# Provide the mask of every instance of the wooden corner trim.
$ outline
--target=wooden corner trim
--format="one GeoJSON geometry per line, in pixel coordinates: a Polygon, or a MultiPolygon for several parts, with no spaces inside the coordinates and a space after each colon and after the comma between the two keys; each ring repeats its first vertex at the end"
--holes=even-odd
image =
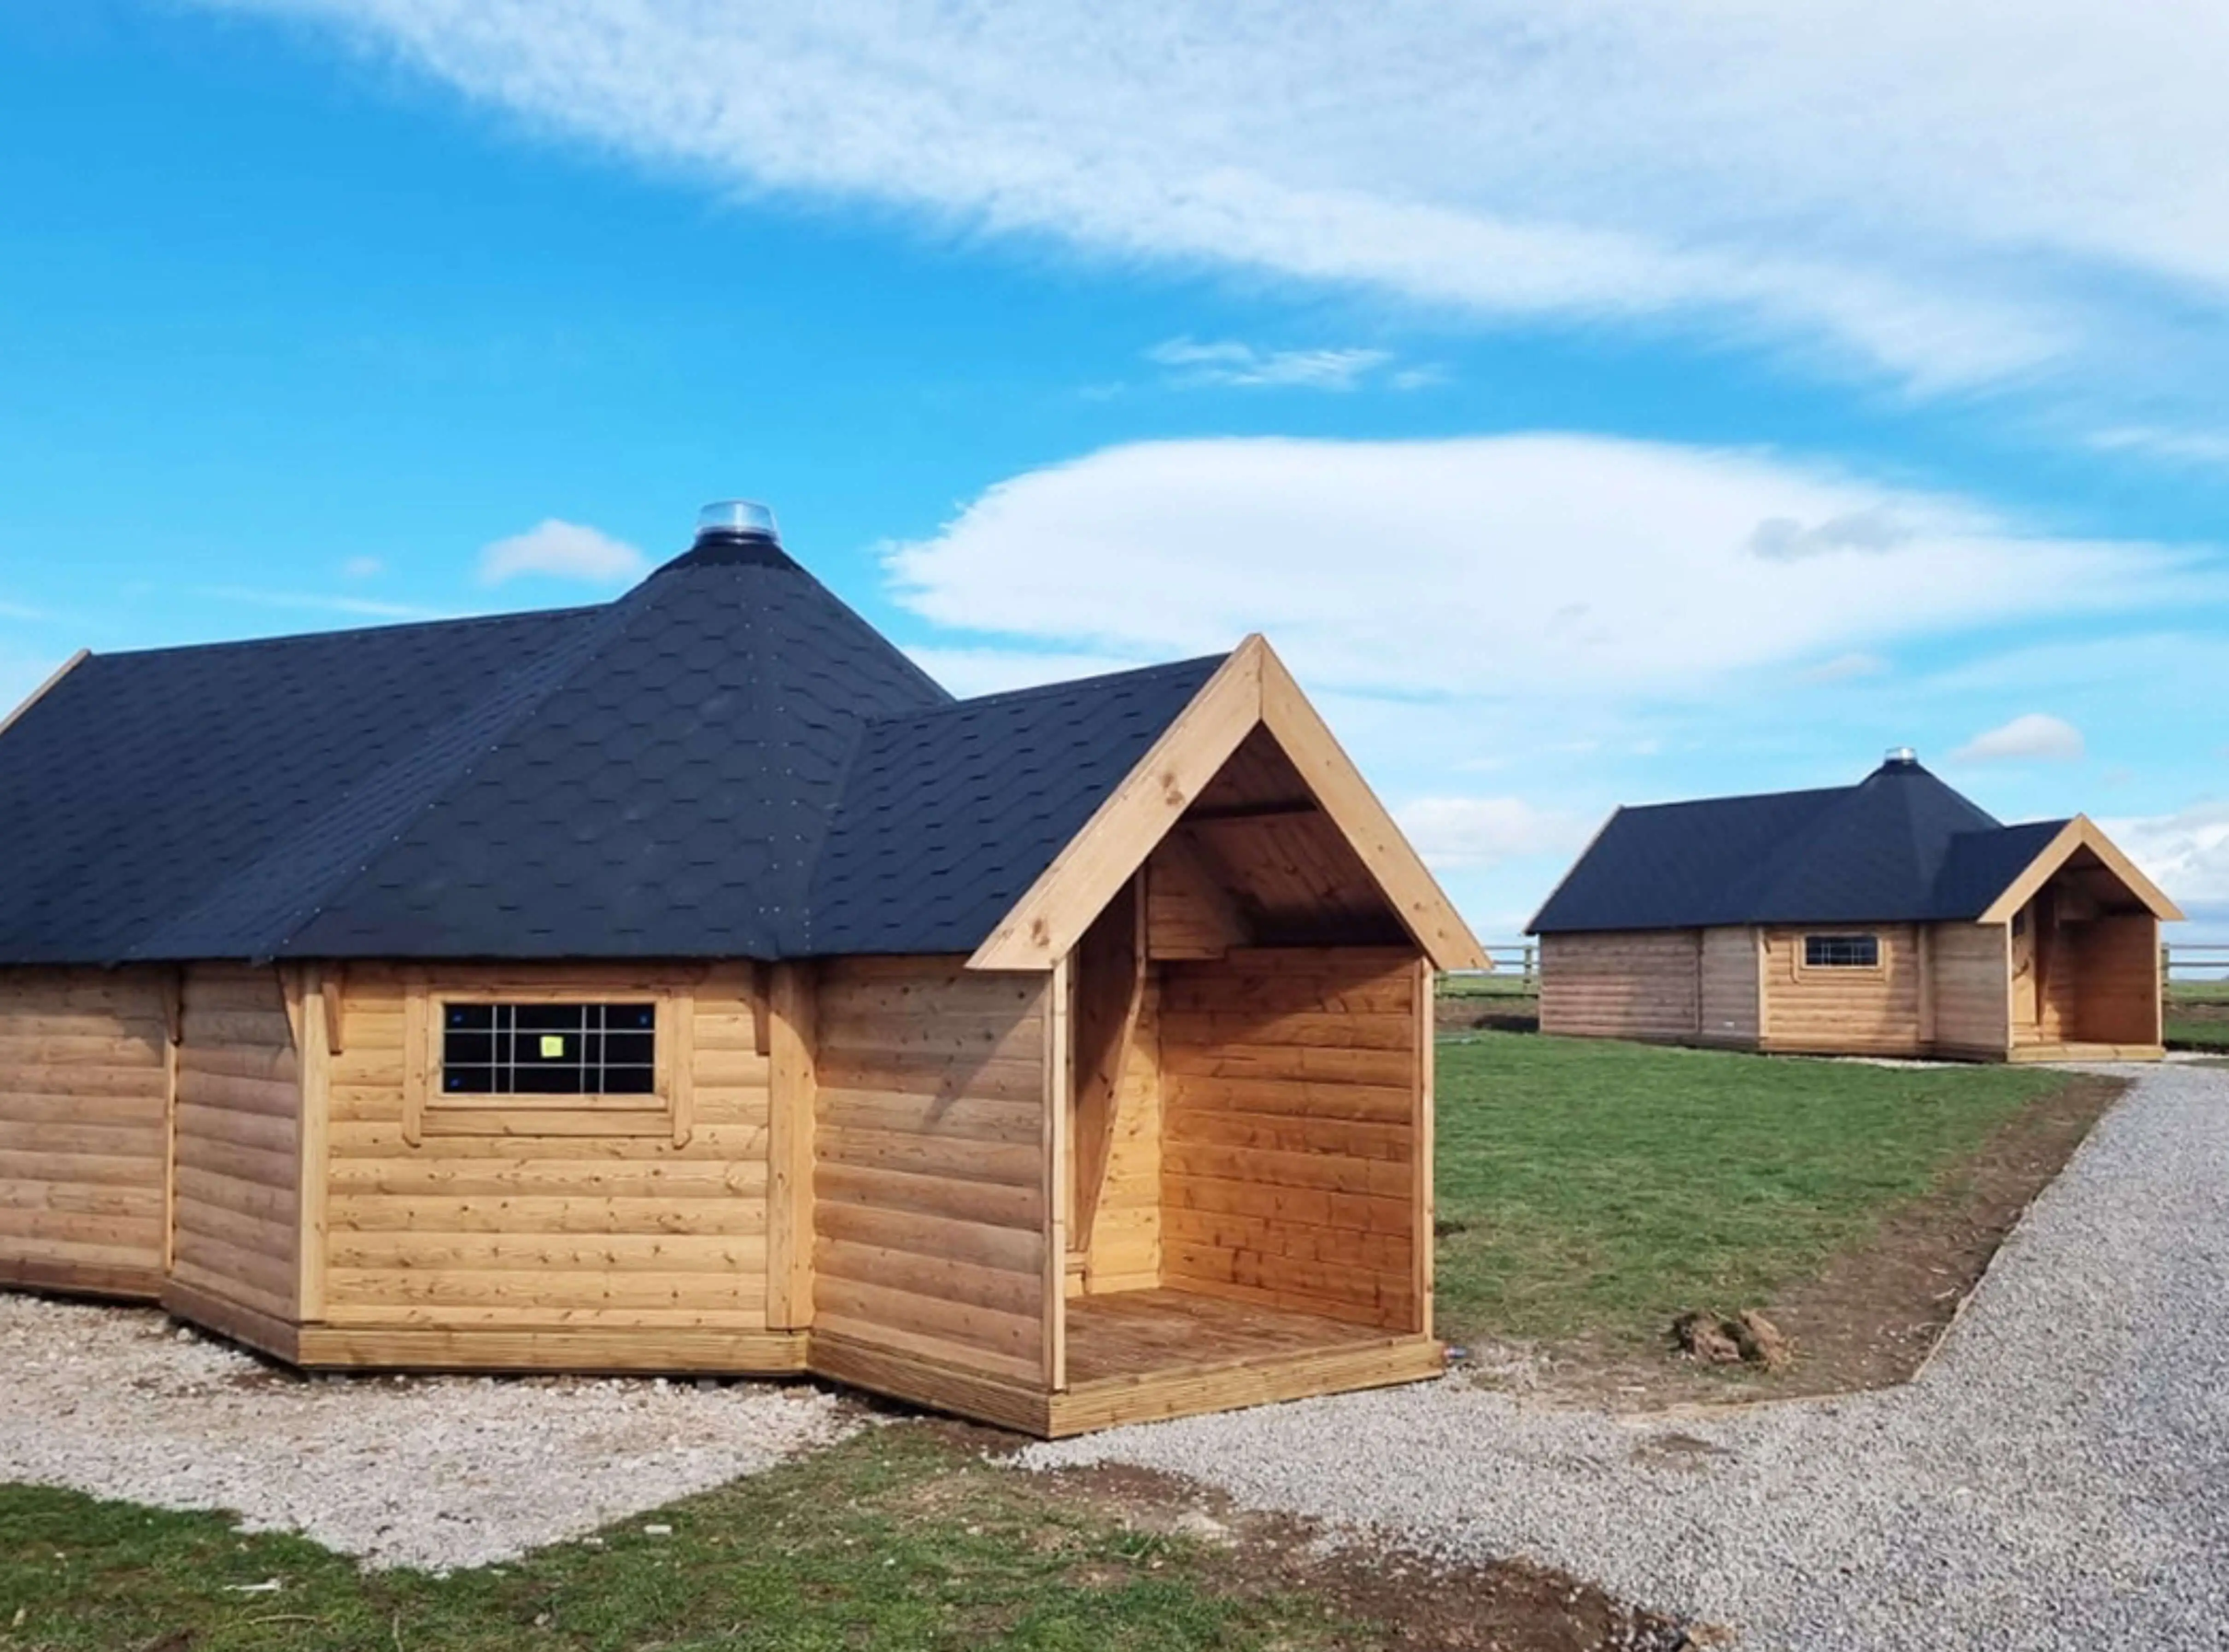
{"type": "Polygon", "coordinates": [[[90,649],[80,648],[35,689],[0,721],[0,736],[3,734],[25,716],[74,670],[90,656],[90,649]]]}
{"type": "Polygon", "coordinates": [[[1089,926],[1262,718],[1262,666],[1268,646],[1257,634],[1243,640],[1012,909],[967,961],[968,969],[1049,972],[1069,954],[1089,926]]]}
{"type": "Polygon", "coordinates": [[[1439,969],[1487,969],[1491,963],[1476,937],[1287,669],[1265,642],[1261,645],[1262,717],[1326,814],[1342,832],[1416,943],[1439,969]]]}

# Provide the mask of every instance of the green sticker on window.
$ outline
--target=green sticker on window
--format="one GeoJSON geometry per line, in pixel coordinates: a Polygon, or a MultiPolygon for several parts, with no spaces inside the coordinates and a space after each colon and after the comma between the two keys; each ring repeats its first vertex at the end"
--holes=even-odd
{"type": "Polygon", "coordinates": [[[562,1059],[565,1054],[565,1040],[562,1035],[544,1034],[540,1038],[540,1055],[544,1059],[562,1059]]]}

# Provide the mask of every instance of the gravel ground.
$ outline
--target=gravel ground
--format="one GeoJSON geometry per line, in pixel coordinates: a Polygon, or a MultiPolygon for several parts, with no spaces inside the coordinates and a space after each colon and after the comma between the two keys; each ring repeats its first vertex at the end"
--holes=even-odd
{"type": "Polygon", "coordinates": [[[1187,1474],[1221,1485],[1242,1503],[1371,1527],[1429,1552],[1465,1559],[1529,1555],[1645,1605],[1738,1629],[1746,1645],[1780,1648],[2229,1649],[2229,1070],[2148,1068],[2009,1239],[1937,1357],[1913,1383],[1888,1392],[1666,1419],[1549,1410],[1468,1386],[1461,1379],[1123,1430],[1029,1450],[1036,1467],[1114,1460],[1187,1474]]]}
{"type": "Polygon", "coordinates": [[[302,1380],[170,1325],[159,1313],[0,1295],[0,1482],[38,1482],[166,1508],[234,1510],[248,1530],[292,1530],[371,1565],[446,1571],[495,1563],[759,1470],[848,1431],[838,1402],[812,1387],[741,1384],[699,1387],[649,1380],[499,1381],[473,1379],[302,1380]]]}

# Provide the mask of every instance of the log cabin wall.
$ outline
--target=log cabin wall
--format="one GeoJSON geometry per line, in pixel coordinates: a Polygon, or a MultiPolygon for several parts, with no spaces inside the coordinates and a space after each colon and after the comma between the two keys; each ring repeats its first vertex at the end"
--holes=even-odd
{"type": "Polygon", "coordinates": [[[1048,1283],[1047,1206],[1048,1027],[1054,980],[1040,975],[968,973],[962,957],[832,960],[821,967],[818,1003],[813,1214],[814,1360],[840,1375],[867,1377],[862,1357],[896,1356],[1003,1382],[1046,1387],[1051,1316],[1060,1310],[1048,1283]]]}
{"type": "Polygon", "coordinates": [[[1319,948],[1234,950],[1220,960],[1165,963],[1161,995],[1163,1278],[1168,1286],[1394,1330],[1423,1330],[1428,1276],[1421,1270],[1416,1234],[1428,1221],[1429,1083],[1419,1029],[1430,1007],[1416,954],[1404,948],[1319,948]]]}
{"type": "Polygon", "coordinates": [[[1934,1006],[1934,1050],[1942,1054],[2000,1059],[2007,1054],[2011,1039],[2007,931],[2004,925],[1948,922],[1930,926],[1928,943],[1930,950],[1930,986],[1934,1006]]]}
{"type": "Polygon", "coordinates": [[[1548,935],[1542,938],[1540,1027],[1542,1033],[1659,1041],[1680,1041],[1695,1038],[1701,1027],[1702,931],[1675,930],[1548,935]]]}
{"type": "Polygon", "coordinates": [[[303,1335],[303,1364],[477,1368],[780,1370],[802,1366],[802,1338],[767,1332],[769,1066],[764,984],[748,966],[562,965],[426,969],[352,964],[342,976],[337,1044],[329,1070],[322,1315],[303,1335]],[[567,1109],[567,1096],[538,1097],[531,1109],[472,1104],[439,1094],[438,1006],[445,997],[498,1001],[525,993],[565,1002],[658,1001],[661,1096],[632,1114],[567,1109]]]}
{"type": "Polygon", "coordinates": [[[147,1298],[159,1292],[164,1261],[167,1111],[176,974],[170,970],[22,969],[0,970],[0,1282],[147,1298]]]}
{"type": "Polygon", "coordinates": [[[1923,966],[1917,927],[1910,924],[1823,925],[1770,929],[1763,931],[1763,1049],[1775,1051],[1915,1056],[1926,1052],[1921,1015],[1923,966]],[[1815,934],[1878,935],[1880,963],[1878,967],[1808,967],[1804,962],[1804,937],[1815,934]]]}
{"type": "Polygon", "coordinates": [[[1760,1036],[1762,955],[1758,933],[1752,926],[1725,926],[1702,931],[1699,967],[1699,1042],[1736,1048],[1754,1048],[1760,1036]]]}
{"type": "Polygon", "coordinates": [[[174,1109],[171,1261],[162,1300],[187,1316],[258,1347],[290,1358],[299,1287],[301,1064],[284,986],[277,967],[196,963],[184,971],[174,1109]]]}

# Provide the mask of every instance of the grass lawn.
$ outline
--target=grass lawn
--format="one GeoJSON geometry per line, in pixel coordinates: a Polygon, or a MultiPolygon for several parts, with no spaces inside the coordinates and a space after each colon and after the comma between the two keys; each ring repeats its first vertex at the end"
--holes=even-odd
{"type": "Polygon", "coordinates": [[[1811,1274],[1835,1251],[1866,1238],[1885,1212],[1920,1194],[2026,1102],[2065,1083],[2065,1075],[2015,1067],[1902,1069],[1481,1032],[1441,1043],[1438,1056],[1438,1325],[1443,1337],[1600,1338],[1634,1344],[1657,1340],[1682,1308],[1736,1308],[1764,1302],[1775,1286],[1811,1274]]]}
{"type": "Polygon", "coordinates": [[[2229,1050],[2229,981],[2185,982],[2173,984],[2167,993],[2165,1036],[2171,1047],[2229,1050]]]}
{"type": "Polygon", "coordinates": [[[986,1468],[946,1434],[909,1427],[872,1429],[837,1448],[610,1529],[602,1546],[563,1544],[512,1564],[439,1578],[412,1572],[362,1573],[353,1561],[291,1536],[239,1534],[221,1515],[168,1514],[46,1488],[0,1486],[0,1648],[279,1652],[338,1648],[377,1652],[495,1652],[496,1649],[1313,1649],[1379,1644],[1380,1636],[1305,1596],[1270,1593],[1221,1550],[1128,1529],[1087,1501],[1061,1501],[1034,1478],[986,1468]],[[670,1525],[671,1536],[646,1535],[646,1524],[670,1525]]]}

